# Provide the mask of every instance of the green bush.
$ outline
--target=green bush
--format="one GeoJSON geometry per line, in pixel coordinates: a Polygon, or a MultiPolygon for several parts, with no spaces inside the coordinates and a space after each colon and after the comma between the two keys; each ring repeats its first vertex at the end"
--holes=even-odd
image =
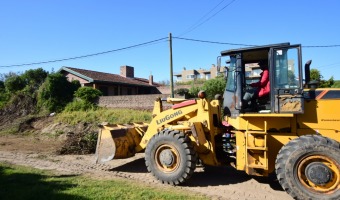
{"type": "Polygon", "coordinates": [[[21,75],[27,86],[28,85],[32,87],[32,88],[36,89],[44,82],[48,75],[48,72],[42,69],[43,68],[39,68],[37,69],[32,69],[25,71],[25,73],[21,75]]]}
{"type": "Polygon", "coordinates": [[[89,87],[81,87],[76,91],[74,96],[81,99],[82,100],[88,102],[94,102],[98,97],[102,95],[102,92],[96,89],[89,87]]]}
{"type": "Polygon", "coordinates": [[[335,81],[333,85],[332,84],[332,88],[340,88],[340,81],[335,81]]]}
{"type": "Polygon", "coordinates": [[[0,91],[1,93],[4,89],[5,91],[5,85],[3,81],[0,81],[0,91]]]}
{"type": "Polygon", "coordinates": [[[4,90],[1,90],[0,88],[0,109],[2,109],[8,102],[10,98],[10,94],[4,90]]]}
{"type": "Polygon", "coordinates": [[[179,88],[174,91],[175,94],[184,95],[189,93],[189,89],[185,88],[179,88]]]}
{"type": "Polygon", "coordinates": [[[14,76],[7,78],[4,83],[6,90],[10,92],[14,93],[23,89],[26,85],[25,80],[20,76],[14,76]]]}
{"type": "Polygon", "coordinates": [[[224,77],[222,76],[218,77],[214,79],[211,79],[205,82],[203,85],[202,89],[206,91],[207,97],[209,99],[214,99],[214,98],[216,94],[220,94],[223,95],[226,84],[226,81],[224,77]]]}
{"type": "Polygon", "coordinates": [[[191,96],[196,98],[197,96],[198,98],[198,94],[201,89],[200,87],[196,86],[192,86],[189,90],[190,97],[191,96]]]}
{"type": "Polygon", "coordinates": [[[58,112],[62,111],[67,104],[73,100],[73,96],[75,91],[79,88],[80,85],[78,81],[76,82],[69,82],[66,77],[59,73],[54,73],[49,75],[48,75],[46,80],[41,86],[39,89],[38,94],[38,104],[40,108],[45,108],[50,112],[58,112]]]}

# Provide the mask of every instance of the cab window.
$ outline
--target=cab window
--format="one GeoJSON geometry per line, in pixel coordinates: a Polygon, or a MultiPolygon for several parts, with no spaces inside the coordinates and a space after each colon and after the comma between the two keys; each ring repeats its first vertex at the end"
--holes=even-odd
{"type": "Polygon", "coordinates": [[[227,92],[228,91],[234,92],[236,89],[235,82],[235,78],[236,62],[236,58],[231,56],[230,59],[230,64],[228,72],[226,88],[227,92]]]}
{"type": "Polygon", "coordinates": [[[299,81],[300,83],[299,76],[299,69],[298,50],[297,48],[294,48],[290,49],[276,49],[274,53],[275,71],[274,89],[275,88],[283,88],[287,89],[292,88],[299,88],[299,81]]]}

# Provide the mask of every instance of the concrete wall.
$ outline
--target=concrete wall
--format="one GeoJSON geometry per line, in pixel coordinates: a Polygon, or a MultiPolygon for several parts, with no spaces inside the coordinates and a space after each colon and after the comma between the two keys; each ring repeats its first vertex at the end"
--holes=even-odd
{"type": "MultiPolygon", "coordinates": [[[[170,97],[170,87],[168,86],[163,86],[161,87],[157,87],[158,89],[162,94],[158,94],[138,95],[132,95],[110,96],[100,96],[97,102],[100,107],[116,108],[130,108],[135,109],[152,110],[154,106],[154,102],[158,97],[166,99],[168,97],[170,97]]],[[[175,86],[174,89],[175,90],[179,88],[188,88],[188,89],[192,86],[188,85],[178,85],[180,86],[175,86]]],[[[163,107],[166,109],[171,107],[172,105],[167,103],[163,100],[163,107]]],[[[175,94],[175,98],[185,98],[182,96],[178,96],[180,95],[175,94]]]]}
{"type": "MultiPolygon", "coordinates": [[[[162,98],[166,98],[170,96],[167,94],[154,94],[152,95],[134,95],[114,96],[101,96],[98,100],[97,102],[99,106],[103,107],[114,108],[128,108],[135,109],[152,110],[154,106],[154,102],[158,97],[162,98]]],[[[163,102],[163,107],[168,108],[172,105],[165,102],[163,102]]]]}

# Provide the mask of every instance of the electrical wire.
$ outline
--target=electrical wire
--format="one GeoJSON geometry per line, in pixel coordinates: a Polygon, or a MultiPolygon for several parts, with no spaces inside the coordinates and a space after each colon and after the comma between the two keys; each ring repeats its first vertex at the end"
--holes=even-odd
{"type": "Polygon", "coordinates": [[[340,62],[336,62],[338,63],[335,63],[324,65],[318,67],[318,69],[322,68],[326,70],[328,70],[339,66],[340,64],[340,62]]]}
{"type": "MultiPolygon", "coordinates": [[[[184,33],[179,36],[181,36],[190,32],[194,30],[202,25],[207,22],[214,17],[219,13],[229,6],[236,1],[238,0],[233,0],[230,2],[215,13],[208,18],[202,22],[193,27],[184,33]]],[[[213,10],[223,2],[223,1],[221,2],[216,6],[203,17],[201,18],[203,18],[211,12],[212,12],[212,10],[213,10]]]]}
{"type": "Polygon", "coordinates": [[[163,40],[167,39],[167,37],[163,37],[165,38],[162,38],[154,40],[147,42],[142,43],[130,46],[116,49],[97,53],[89,54],[81,56],[78,56],[67,58],[53,60],[38,62],[27,63],[21,64],[16,64],[12,65],[0,66],[1,68],[10,67],[14,67],[27,66],[43,64],[59,62],[64,61],[79,59],[90,57],[97,56],[101,55],[115,52],[125,50],[143,46],[148,45],[155,43],[157,43],[163,40]]]}
{"type": "Polygon", "coordinates": [[[206,17],[221,4],[226,0],[223,0],[220,2],[213,8],[203,16],[195,23],[190,27],[183,33],[178,36],[182,36],[192,31],[192,29],[193,31],[196,25],[197,27],[197,23],[198,25],[201,21],[202,20],[206,17]]]}
{"type": "Polygon", "coordinates": [[[336,45],[338,44],[334,45],[316,45],[312,46],[314,45],[308,46],[303,46],[301,47],[308,48],[327,48],[336,47],[340,47],[340,45],[336,45]]]}
{"type": "Polygon", "coordinates": [[[200,42],[205,43],[220,44],[227,45],[242,46],[250,46],[248,47],[259,46],[257,45],[246,44],[234,43],[221,42],[209,41],[203,40],[193,39],[178,37],[172,37],[175,39],[185,40],[189,41],[200,42]]]}
{"type": "MultiPolygon", "coordinates": [[[[48,61],[36,62],[21,64],[17,64],[0,66],[0,68],[13,67],[27,66],[43,64],[59,62],[63,61],[74,60],[79,59],[107,54],[115,52],[134,48],[151,45],[157,44],[163,42],[168,41],[168,37],[164,37],[159,39],[158,39],[147,42],[142,43],[112,50],[95,53],[86,55],[67,58],[61,59],[50,60],[48,61]]],[[[254,47],[260,45],[246,44],[239,43],[221,42],[211,41],[195,39],[186,38],[178,37],[173,37],[173,39],[185,40],[189,41],[205,43],[218,44],[224,45],[243,46],[254,47]]],[[[310,46],[306,45],[308,46],[303,46],[301,47],[308,48],[325,48],[340,47],[340,45],[316,45],[310,46]]]]}
{"type": "MultiPolygon", "coordinates": [[[[174,37],[172,38],[178,39],[191,41],[198,42],[206,43],[219,44],[227,45],[242,46],[247,46],[252,47],[259,46],[261,45],[247,44],[235,43],[221,42],[211,41],[195,39],[186,38],[178,37],[174,37]]],[[[325,48],[340,47],[340,45],[336,45],[338,44],[334,45],[310,45],[312,46],[307,45],[303,45],[302,47],[307,48],[325,48]]]]}

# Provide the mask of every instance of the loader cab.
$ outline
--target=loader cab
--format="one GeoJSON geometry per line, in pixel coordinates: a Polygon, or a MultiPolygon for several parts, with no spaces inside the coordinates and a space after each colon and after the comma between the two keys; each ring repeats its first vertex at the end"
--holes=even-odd
{"type": "Polygon", "coordinates": [[[226,74],[227,82],[224,94],[224,115],[232,117],[236,117],[241,114],[254,113],[303,113],[303,87],[302,76],[301,45],[291,45],[288,43],[281,43],[272,45],[260,46],[222,51],[217,64],[227,61],[229,65],[226,74]],[[247,91],[253,91],[255,88],[250,88],[249,84],[260,81],[262,71],[257,63],[264,62],[268,64],[270,87],[270,93],[264,97],[258,98],[252,102],[251,107],[245,104],[243,98],[247,91]]]}

